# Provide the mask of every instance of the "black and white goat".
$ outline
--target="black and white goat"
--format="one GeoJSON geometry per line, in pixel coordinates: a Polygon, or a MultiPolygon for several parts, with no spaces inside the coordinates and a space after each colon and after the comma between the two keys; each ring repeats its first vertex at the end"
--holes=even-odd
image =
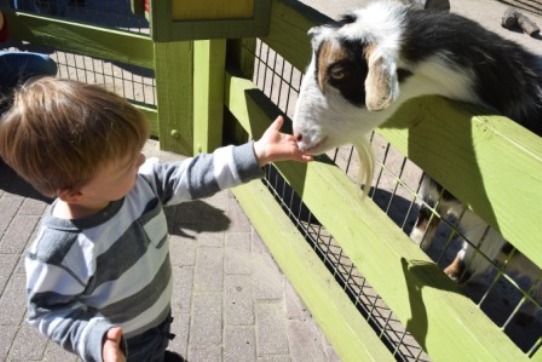
{"type": "MultiPolygon", "coordinates": [[[[312,37],[313,56],[303,79],[294,117],[293,128],[299,147],[310,154],[318,155],[343,144],[354,144],[358,149],[366,176],[365,185],[370,185],[373,171],[373,163],[367,137],[372,130],[386,121],[405,100],[424,95],[436,95],[482,105],[517,122],[538,135],[542,135],[542,58],[484,28],[475,22],[454,14],[417,10],[395,1],[378,1],[344,16],[339,22],[312,28],[309,33],[312,37]]],[[[484,222],[468,210],[461,218],[461,226],[466,236],[475,239],[485,238],[480,248],[492,259],[497,258],[506,241],[494,230],[487,231],[484,222]]],[[[474,277],[485,273],[490,265],[481,259],[468,263],[466,273],[463,273],[467,260],[472,259],[474,250],[470,244],[466,243],[454,262],[445,271],[456,280],[462,275],[474,277]]],[[[421,192],[429,206],[435,206],[441,194],[441,187],[429,178],[425,178],[421,192]]],[[[431,223],[427,209],[423,209],[411,235],[420,244],[424,234],[429,241],[421,247],[428,247],[431,231],[427,233],[421,228],[431,223]]],[[[445,193],[438,207],[441,214],[459,216],[463,207],[450,195],[445,193]]]]}

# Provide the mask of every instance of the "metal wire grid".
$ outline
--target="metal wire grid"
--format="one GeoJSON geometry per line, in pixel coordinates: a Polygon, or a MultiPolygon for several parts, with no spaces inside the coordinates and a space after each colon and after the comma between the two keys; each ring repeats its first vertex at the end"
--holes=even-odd
{"type": "Polygon", "coordinates": [[[59,51],[57,51],[50,56],[56,60],[59,68],[58,76],[62,78],[72,79],[87,83],[98,84],[102,85],[133,102],[143,104],[150,106],[156,106],[156,85],[153,71],[145,68],[112,62],[105,60],[59,51]]]}
{"type": "MultiPolygon", "coordinates": [[[[76,80],[87,83],[100,84],[133,102],[151,107],[156,107],[156,85],[153,70],[141,67],[106,60],[36,45],[17,41],[10,41],[3,45],[5,49],[13,50],[39,52],[47,54],[58,63],[58,77],[76,80]]],[[[148,23],[144,16],[135,15],[131,12],[129,0],[117,1],[93,0],[70,0],[67,13],[65,18],[80,23],[88,23],[94,25],[145,34],[149,33],[148,23]]],[[[39,11],[42,15],[51,16],[49,9],[51,5],[50,0],[41,0],[36,2],[39,11]]]]}
{"type": "MultiPolygon", "coordinates": [[[[542,345],[542,328],[540,300],[536,300],[533,295],[537,288],[542,288],[542,271],[514,248],[498,260],[490,260],[479,250],[485,240],[468,241],[458,227],[464,214],[454,219],[440,213],[431,207],[432,217],[438,219],[438,228],[432,244],[426,253],[443,269],[451,263],[464,242],[469,243],[476,251],[476,258],[484,258],[490,262],[491,270],[487,273],[485,283],[461,285],[462,289],[529,357],[542,345]],[[530,272],[531,278],[521,278],[508,266],[518,257],[530,272]],[[532,316],[535,320],[527,321],[532,316]]],[[[398,360],[416,361],[430,359],[362,276],[332,237],[318,222],[298,197],[277,172],[269,167],[265,182],[294,223],[302,232],[361,313],[375,329],[382,340],[393,352],[398,360]]],[[[370,139],[377,166],[368,196],[406,233],[410,234],[423,202],[419,194],[423,171],[377,134],[372,134],[370,139]]],[[[300,86],[302,74],[266,44],[258,40],[255,52],[255,70],[253,80],[266,95],[288,116],[292,117],[300,86]]],[[[343,146],[327,154],[351,179],[358,180],[360,172],[357,154],[351,146],[343,146]]]]}
{"type": "Polygon", "coordinates": [[[267,166],[264,183],[272,193],[283,209],[297,227],[328,269],[366,321],[372,326],[379,337],[390,350],[398,361],[429,361],[429,357],[424,352],[414,338],[408,333],[389,308],[355,267],[334,239],[310,212],[273,166],[267,166]]]}

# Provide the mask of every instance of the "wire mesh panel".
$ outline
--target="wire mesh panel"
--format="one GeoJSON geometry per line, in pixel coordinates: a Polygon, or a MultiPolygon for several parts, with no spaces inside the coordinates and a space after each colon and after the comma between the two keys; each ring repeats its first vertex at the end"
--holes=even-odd
{"type": "Polygon", "coordinates": [[[59,67],[58,77],[72,79],[87,83],[103,84],[120,95],[132,101],[148,105],[156,105],[154,72],[152,70],[130,65],[123,64],[76,54],[57,51],[51,56],[56,60],[59,67]]]}
{"type": "MultiPolygon", "coordinates": [[[[4,43],[5,49],[36,52],[48,54],[58,63],[58,77],[102,85],[135,103],[141,104],[152,107],[156,106],[156,84],[153,70],[137,66],[107,60],[79,54],[14,40],[4,43]]],[[[95,1],[75,0],[67,1],[67,6],[64,12],[59,11],[56,7],[57,2],[53,0],[42,0],[36,2],[36,6],[29,9],[17,9],[42,15],[61,18],[79,23],[85,23],[106,28],[138,33],[144,35],[149,34],[149,23],[143,15],[134,15],[130,8],[130,1],[95,1]]]]}
{"type": "MultiPolygon", "coordinates": [[[[479,218],[453,198],[447,190],[440,190],[440,196],[435,203],[427,203],[420,193],[425,175],[419,167],[391,146],[385,139],[375,133],[369,136],[377,167],[368,195],[407,235],[423,232],[420,246],[447,274],[452,275],[451,269],[459,259],[463,272],[459,275],[453,275],[464,293],[530,357],[542,344],[542,310],[540,304],[542,300],[541,270],[488,226],[480,226],[479,218]],[[421,229],[419,220],[425,215],[430,218],[431,230],[421,229]],[[498,244],[499,250],[489,252],[495,239],[503,244],[498,244]],[[477,220],[476,227],[484,229],[472,233],[473,220],[477,220]],[[475,279],[468,272],[472,270],[479,272],[475,279]],[[477,240],[469,240],[468,235],[477,235],[477,240]],[[449,200],[454,200],[451,208],[449,200]]],[[[265,182],[285,211],[305,237],[366,320],[372,325],[379,336],[399,360],[418,361],[431,359],[394,315],[345,254],[339,245],[273,167],[268,167],[265,182]]],[[[255,52],[254,83],[287,115],[292,118],[303,72],[296,69],[266,44],[258,41],[255,52]]],[[[354,181],[360,180],[360,162],[352,146],[342,146],[326,155],[354,181]]]]}

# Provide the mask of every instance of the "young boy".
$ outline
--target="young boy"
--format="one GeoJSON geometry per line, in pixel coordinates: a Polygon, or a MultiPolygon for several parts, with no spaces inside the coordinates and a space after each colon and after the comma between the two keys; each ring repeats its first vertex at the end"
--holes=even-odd
{"type": "Polygon", "coordinates": [[[0,156],[39,191],[47,196],[56,198],[44,216],[36,239],[28,249],[25,261],[27,284],[29,322],[46,336],[87,361],[153,361],[172,360],[173,354],[166,350],[170,336],[170,302],[172,287],[166,223],[162,207],[184,201],[209,196],[219,191],[262,176],[260,167],[269,162],[283,160],[310,161],[311,157],[300,153],[292,135],[280,133],[282,118],[278,117],[258,141],[218,149],[212,154],[204,154],[175,163],[160,163],[155,159],[146,160],[141,150],[149,135],[148,125],[141,112],[120,97],[98,86],[46,77],[22,86],[14,95],[13,104],[0,122],[0,156]]]}

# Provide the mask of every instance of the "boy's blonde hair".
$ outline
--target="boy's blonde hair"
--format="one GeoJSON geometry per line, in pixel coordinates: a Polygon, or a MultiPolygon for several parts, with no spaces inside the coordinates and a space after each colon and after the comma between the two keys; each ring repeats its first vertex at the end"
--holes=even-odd
{"type": "Polygon", "coordinates": [[[149,135],[148,123],[142,113],[123,98],[97,85],[86,84],[76,81],[45,77],[22,85],[14,94],[12,105],[2,118],[0,125],[0,157],[18,173],[44,195],[54,198],[60,190],[74,190],[86,184],[105,163],[132,155],[136,155],[142,148],[149,135]]]}

